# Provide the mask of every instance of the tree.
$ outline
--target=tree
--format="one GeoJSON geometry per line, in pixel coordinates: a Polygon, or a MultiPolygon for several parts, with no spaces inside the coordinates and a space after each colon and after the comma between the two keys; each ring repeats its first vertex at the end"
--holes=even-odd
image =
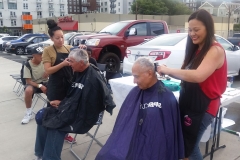
{"type": "Polygon", "coordinates": [[[235,31],[240,31],[240,24],[234,24],[233,29],[235,31]]]}
{"type": "Polygon", "coordinates": [[[135,0],[131,8],[132,9],[132,13],[138,15],[136,14],[151,15],[179,15],[190,14],[191,12],[189,8],[184,4],[177,1],[171,0],[135,0]]]}
{"type": "Polygon", "coordinates": [[[150,15],[166,15],[168,13],[168,9],[162,1],[163,0],[138,0],[134,1],[132,6],[131,9],[133,14],[137,14],[150,15]]]}
{"type": "Polygon", "coordinates": [[[8,28],[5,26],[1,27],[0,28],[0,33],[7,33],[8,32],[8,28]]]}
{"type": "Polygon", "coordinates": [[[188,15],[192,13],[192,11],[183,3],[177,1],[171,0],[162,0],[165,4],[168,9],[169,9],[168,14],[169,15],[188,15]]]}
{"type": "Polygon", "coordinates": [[[233,5],[230,3],[226,3],[225,2],[228,16],[228,27],[227,38],[229,35],[229,28],[231,15],[233,14],[235,10],[239,9],[240,7],[233,5]]]}

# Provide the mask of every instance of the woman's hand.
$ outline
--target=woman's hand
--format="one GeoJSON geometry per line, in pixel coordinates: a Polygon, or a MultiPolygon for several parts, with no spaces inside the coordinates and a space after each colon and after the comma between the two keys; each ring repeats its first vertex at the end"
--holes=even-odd
{"type": "Polygon", "coordinates": [[[157,66],[157,71],[160,76],[161,74],[161,76],[166,74],[167,76],[168,74],[168,72],[169,68],[165,65],[161,65],[157,66]]]}
{"type": "Polygon", "coordinates": [[[79,48],[82,49],[86,50],[87,48],[87,46],[83,44],[81,44],[80,43],[79,48]]]}
{"type": "Polygon", "coordinates": [[[69,58],[67,58],[62,62],[63,66],[69,66],[70,65],[69,62],[69,58]]]}
{"type": "Polygon", "coordinates": [[[50,105],[56,108],[58,108],[59,105],[61,101],[57,100],[52,100],[54,101],[50,101],[50,105]]]}

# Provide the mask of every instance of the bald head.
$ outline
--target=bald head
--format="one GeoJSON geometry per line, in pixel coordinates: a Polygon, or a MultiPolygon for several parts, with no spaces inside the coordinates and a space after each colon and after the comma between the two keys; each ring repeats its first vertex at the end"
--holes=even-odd
{"type": "Polygon", "coordinates": [[[151,62],[151,60],[147,58],[142,57],[137,59],[132,68],[132,74],[134,77],[134,83],[136,83],[140,89],[145,89],[149,88],[154,85],[157,81],[157,79],[155,71],[153,62],[151,62]]]}

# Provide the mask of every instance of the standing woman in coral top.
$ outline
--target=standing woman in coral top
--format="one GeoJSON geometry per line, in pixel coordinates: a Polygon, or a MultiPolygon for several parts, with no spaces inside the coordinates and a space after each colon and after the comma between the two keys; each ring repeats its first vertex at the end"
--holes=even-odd
{"type": "Polygon", "coordinates": [[[208,126],[216,115],[220,106],[220,99],[223,92],[225,91],[227,83],[227,65],[225,52],[221,45],[216,40],[214,34],[214,23],[211,15],[205,10],[201,9],[193,13],[188,20],[189,25],[186,49],[185,58],[181,69],[175,69],[162,65],[158,67],[158,74],[166,74],[175,78],[182,80],[182,87],[180,92],[179,105],[181,114],[182,128],[184,138],[185,152],[185,159],[194,160],[202,160],[203,158],[199,149],[199,144],[202,136],[208,126]]]}

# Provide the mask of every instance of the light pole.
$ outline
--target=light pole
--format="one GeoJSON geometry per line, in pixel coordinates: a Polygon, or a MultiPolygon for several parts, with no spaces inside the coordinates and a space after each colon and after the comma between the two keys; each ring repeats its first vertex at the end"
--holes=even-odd
{"type": "Polygon", "coordinates": [[[137,13],[138,15],[137,11],[138,13],[137,9],[138,11],[137,0],[135,0],[135,18],[137,21],[137,13]]]}

